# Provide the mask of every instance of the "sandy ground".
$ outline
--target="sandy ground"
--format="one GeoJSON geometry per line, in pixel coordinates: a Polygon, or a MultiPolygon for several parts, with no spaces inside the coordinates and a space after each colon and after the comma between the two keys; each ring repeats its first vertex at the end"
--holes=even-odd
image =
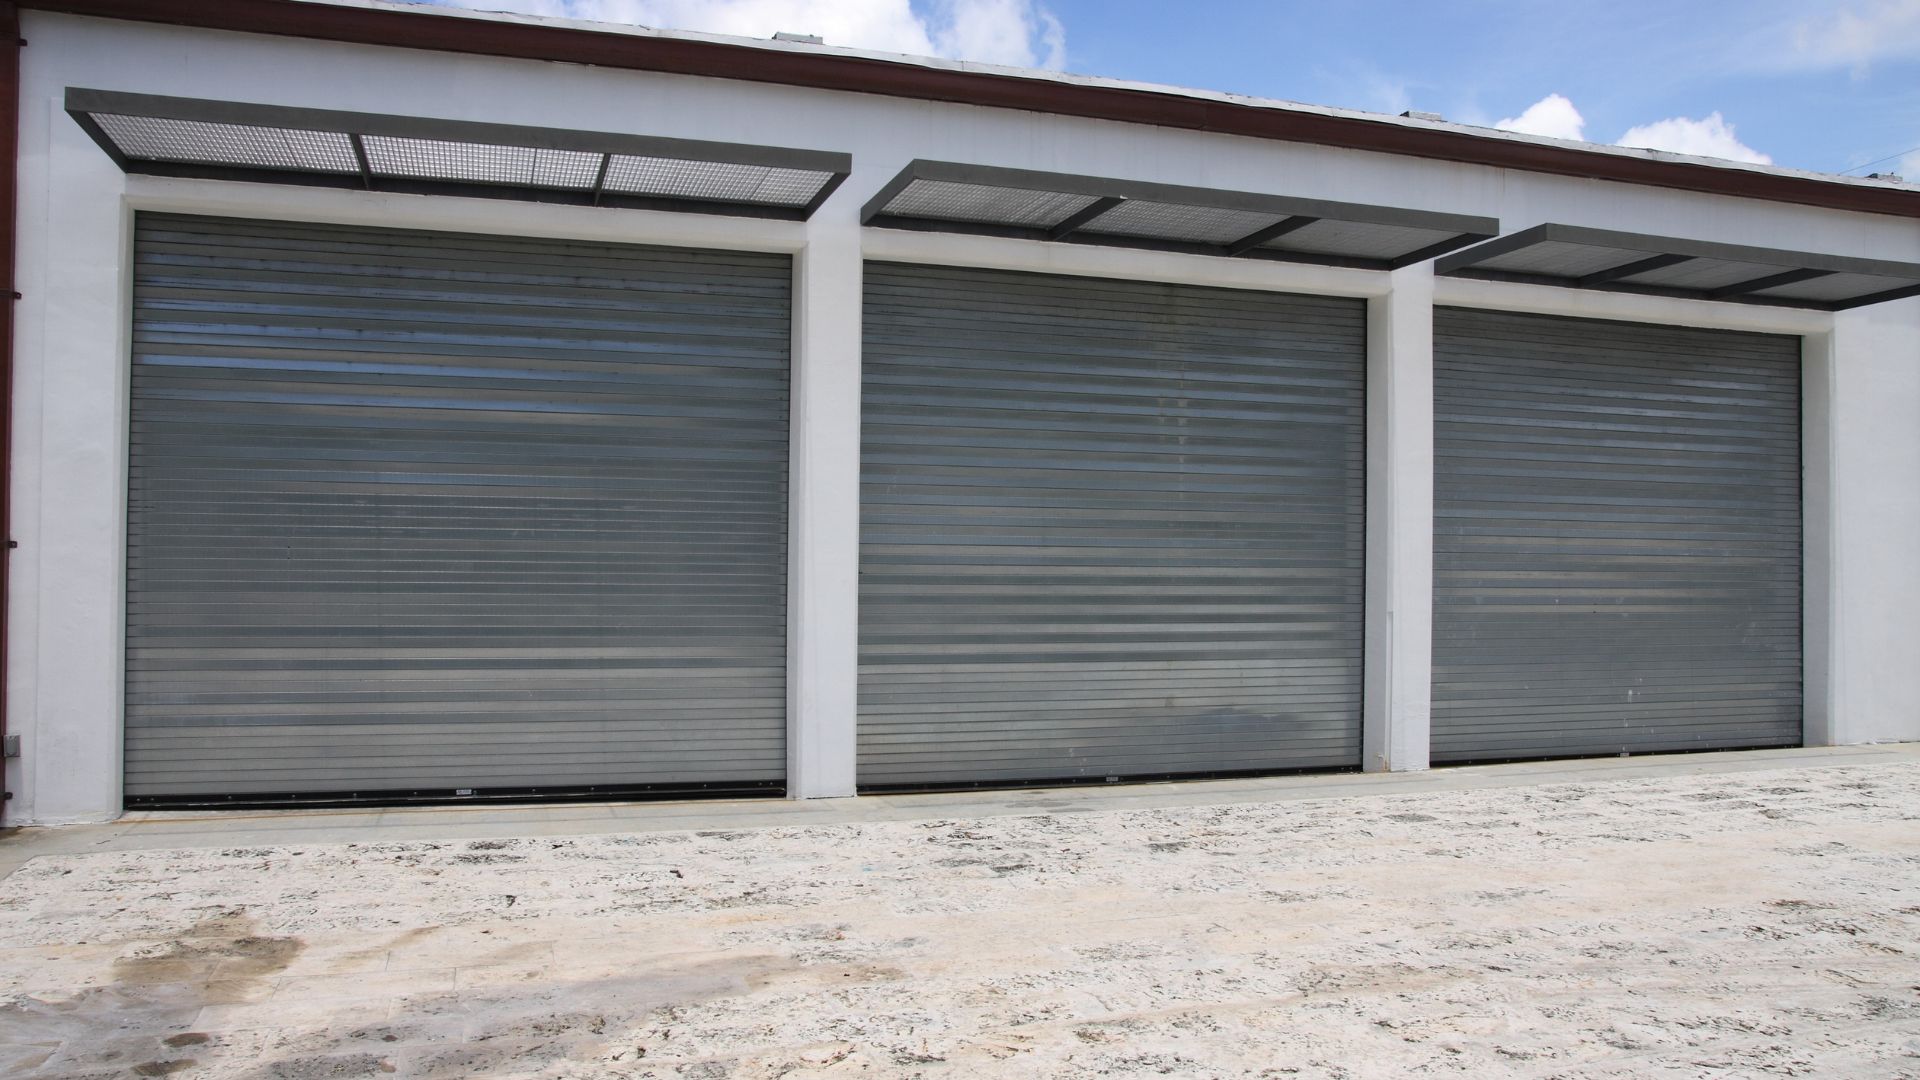
{"type": "Polygon", "coordinates": [[[1047,815],[712,832],[103,853],[38,857],[0,885],[0,1076],[59,1077],[960,1077],[1920,1077],[1920,761],[1720,775],[1178,809],[1089,812],[1066,793],[1047,815]]]}

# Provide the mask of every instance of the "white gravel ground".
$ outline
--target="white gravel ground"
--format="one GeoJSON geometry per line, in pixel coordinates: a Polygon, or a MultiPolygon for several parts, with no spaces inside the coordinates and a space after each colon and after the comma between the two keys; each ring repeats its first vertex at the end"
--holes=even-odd
{"type": "Polygon", "coordinates": [[[1179,809],[1078,812],[1071,794],[1050,815],[715,832],[104,853],[38,857],[0,885],[0,1075],[23,1078],[165,1076],[233,1078],[1007,1076],[1629,1078],[1774,1076],[1920,1078],[1920,761],[1689,777],[1179,809]]]}

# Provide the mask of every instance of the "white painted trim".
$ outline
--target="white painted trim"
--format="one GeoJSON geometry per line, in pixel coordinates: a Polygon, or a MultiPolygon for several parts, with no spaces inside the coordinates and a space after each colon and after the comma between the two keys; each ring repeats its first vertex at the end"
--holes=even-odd
{"type": "Polygon", "coordinates": [[[488,235],[581,240],[710,249],[796,253],[806,245],[808,233],[805,222],[549,204],[473,198],[378,193],[331,188],[127,175],[125,202],[133,210],[270,220],[475,233],[488,235]]]}
{"type": "Polygon", "coordinates": [[[1762,306],[1462,278],[1437,277],[1433,302],[1438,306],[1475,308],[1502,311],[1799,335],[1829,332],[1833,325],[1833,313],[1805,309],[1762,306]]]}
{"type": "Polygon", "coordinates": [[[1368,302],[1367,397],[1365,667],[1362,718],[1362,767],[1368,771],[1415,771],[1427,768],[1430,760],[1433,567],[1434,424],[1432,302],[1434,281],[1430,263],[1393,272],[1391,294],[1368,302]]]}
{"type": "Polygon", "coordinates": [[[868,260],[1096,277],[1314,295],[1377,297],[1389,292],[1389,276],[1386,272],[1264,260],[1227,258],[1124,248],[1047,242],[974,235],[868,228],[861,230],[861,249],[868,260]]]}

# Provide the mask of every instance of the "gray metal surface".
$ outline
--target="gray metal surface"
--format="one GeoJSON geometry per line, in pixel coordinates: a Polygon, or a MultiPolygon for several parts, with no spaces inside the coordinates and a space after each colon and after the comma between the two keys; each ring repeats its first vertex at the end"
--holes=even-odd
{"type": "Polygon", "coordinates": [[[786,257],[140,214],[137,226],[129,511],[126,790],[131,798],[612,785],[728,784],[778,781],[784,772],[785,538],[790,265],[786,257]]]}
{"type": "Polygon", "coordinates": [[[64,98],[68,113],[124,171],[153,174],[638,208],[805,219],[845,180],[852,162],[846,153],[755,145],[137,94],[69,87],[64,98]]]}
{"type": "Polygon", "coordinates": [[[862,206],[861,223],[878,227],[985,233],[1027,239],[1135,247],[1226,257],[1246,257],[1391,270],[1497,235],[1497,219],[1394,207],[919,159],[911,162],[862,206]]]}
{"type": "Polygon", "coordinates": [[[1547,223],[1442,256],[1434,266],[1441,275],[1731,302],[1830,310],[1842,310],[1920,295],[1920,264],[1729,244],[1547,223]]]}
{"type": "Polygon", "coordinates": [[[1365,305],[1363,301],[1006,272],[868,263],[865,313],[859,781],[867,787],[1352,766],[1357,764],[1363,621],[1365,305]]]}
{"type": "Polygon", "coordinates": [[[1802,687],[1799,339],[1781,336],[1439,308],[1435,326],[1436,484],[1433,760],[1460,761],[1649,751],[1796,745],[1801,741],[1802,687]]]}

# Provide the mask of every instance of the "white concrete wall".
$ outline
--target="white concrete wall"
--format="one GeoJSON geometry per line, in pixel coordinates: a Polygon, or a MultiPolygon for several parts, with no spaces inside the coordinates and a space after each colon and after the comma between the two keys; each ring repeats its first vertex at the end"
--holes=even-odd
{"type": "MultiPolygon", "coordinates": [[[[99,820],[119,812],[129,222],[136,208],[779,251],[796,253],[791,721],[795,794],[834,795],[851,791],[855,663],[860,259],[910,260],[1370,297],[1379,316],[1433,301],[1810,334],[1809,471],[1809,527],[1810,638],[1809,685],[1823,696],[1808,709],[1831,740],[1920,739],[1920,393],[1920,300],[1833,317],[1802,312],[1244,261],[857,228],[856,208],[909,159],[924,157],[1499,216],[1507,232],[1548,221],[1920,262],[1920,224],[1897,219],[1342,150],[1000,110],[687,77],[210,32],[27,12],[23,61],[14,494],[9,715],[27,756],[8,763],[9,821],[99,820]],[[59,108],[66,86],[843,150],[854,154],[855,174],[809,224],[123,176],[59,108]]],[[[1391,634],[1383,620],[1419,593],[1430,552],[1396,528],[1373,536],[1374,580],[1399,583],[1370,595],[1369,745],[1391,767],[1418,767],[1424,742],[1426,661],[1416,618],[1391,634]]],[[[1432,485],[1409,481],[1418,433],[1408,428],[1373,442],[1374,465],[1405,481],[1372,491],[1371,510],[1417,526],[1432,485]]],[[[1417,335],[1396,330],[1391,374],[1406,377],[1375,393],[1374,408],[1405,414],[1422,376],[1417,335]]]]}
{"type": "Polygon", "coordinates": [[[1920,740],[1920,298],[1840,313],[1833,326],[1829,418],[1831,557],[1827,571],[1834,601],[1830,614],[1831,743],[1920,740]]]}

